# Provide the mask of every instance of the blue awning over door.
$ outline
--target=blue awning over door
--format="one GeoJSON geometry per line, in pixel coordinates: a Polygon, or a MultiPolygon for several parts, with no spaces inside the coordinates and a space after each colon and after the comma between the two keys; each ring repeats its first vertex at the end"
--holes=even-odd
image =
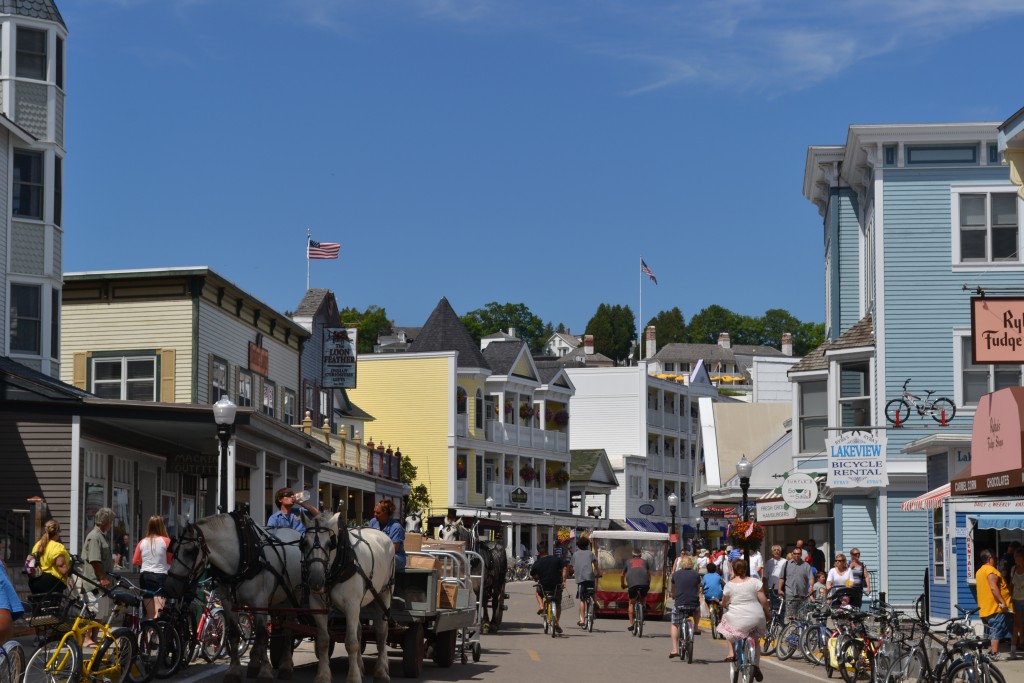
{"type": "Polygon", "coordinates": [[[981,514],[974,516],[978,529],[1015,530],[1024,529],[1024,514],[981,514]]]}
{"type": "Polygon", "coordinates": [[[668,531],[668,527],[667,523],[653,521],[646,518],[627,518],[626,523],[636,531],[659,532],[664,533],[668,531]]]}

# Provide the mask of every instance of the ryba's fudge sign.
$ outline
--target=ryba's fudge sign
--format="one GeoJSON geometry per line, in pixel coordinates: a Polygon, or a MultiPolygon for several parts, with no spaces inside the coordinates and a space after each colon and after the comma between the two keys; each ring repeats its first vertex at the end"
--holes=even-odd
{"type": "Polygon", "coordinates": [[[1016,297],[971,297],[971,324],[973,359],[975,364],[1024,364],[1024,298],[1016,297]]]}
{"type": "Polygon", "coordinates": [[[864,431],[850,431],[825,440],[828,457],[827,486],[834,489],[845,488],[886,487],[888,483],[886,460],[887,438],[883,435],[877,435],[864,431]]]}

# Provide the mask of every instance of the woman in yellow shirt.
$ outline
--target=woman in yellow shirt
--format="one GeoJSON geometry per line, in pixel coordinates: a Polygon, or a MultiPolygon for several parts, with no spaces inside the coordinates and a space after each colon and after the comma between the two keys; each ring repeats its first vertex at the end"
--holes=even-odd
{"type": "Polygon", "coordinates": [[[30,580],[30,589],[33,594],[47,593],[56,589],[63,590],[67,583],[67,576],[71,567],[70,556],[65,546],[60,541],[61,527],[57,519],[49,519],[44,526],[44,531],[33,548],[33,552],[39,556],[40,575],[30,580]]]}

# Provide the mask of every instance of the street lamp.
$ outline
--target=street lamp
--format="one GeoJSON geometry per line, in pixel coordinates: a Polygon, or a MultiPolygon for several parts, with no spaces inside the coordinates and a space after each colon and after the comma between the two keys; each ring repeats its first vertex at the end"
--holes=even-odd
{"type": "Polygon", "coordinates": [[[224,394],[213,406],[214,419],[217,425],[217,432],[220,442],[220,455],[219,510],[222,514],[228,511],[228,445],[236,413],[237,406],[224,394]]]}
{"type": "MultiPolygon", "coordinates": [[[[748,498],[748,491],[750,483],[750,477],[752,470],[752,465],[746,458],[744,454],[736,465],[736,471],[739,478],[742,492],[743,520],[745,522],[749,521],[748,498]]],[[[744,550],[744,558],[749,570],[749,547],[745,545],[744,550]]]]}
{"type": "Polygon", "coordinates": [[[674,558],[677,552],[676,539],[676,514],[679,498],[674,492],[671,492],[668,497],[668,501],[671,517],[670,538],[670,542],[672,557],[674,558]]]}
{"type": "Polygon", "coordinates": [[[488,519],[492,518],[491,517],[495,502],[494,498],[488,495],[485,500],[485,504],[487,511],[488,519]]]}

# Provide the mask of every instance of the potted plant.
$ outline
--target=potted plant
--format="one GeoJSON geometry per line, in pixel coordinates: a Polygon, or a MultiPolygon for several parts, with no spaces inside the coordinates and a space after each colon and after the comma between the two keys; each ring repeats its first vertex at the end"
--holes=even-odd
{"type": "Polygon", "coordinates": [[[745,521],[737,521],[732,524],[729,530],[728,537],[731,545],[742,550],[744,549],[752,551],[758,549],[760,546],[765,534],[764,527],[753,522],[745,521]]]}
{"type": "Polygon", "coordinates": [[[569,421],[569,413],[565,410],[559,410],[554,416],[554,420],[556,425],[563,427],[567,425],[569,421]]]}
{"type": "Polygon", "coordinates": [[[569,472],[564,469],[559,469],[555,474],[555,483],[559,486],[563,486],[569,482],[570,477],[569,472]]]}
{"type": "Polygon", "coordinates": [[[528,465],[523,465],[520,469],[520,475],[523,481],[529,483],[535,480],[537,476],[536,470],[532,467],[528,465]]]}
{"type": "Polygon", "coordinates": [[[535,415],[535,411],[532,406],[525,404],[521,404],[519,411],[519,415],[523,420],[527,420],[531,419],[535,415]]]}

